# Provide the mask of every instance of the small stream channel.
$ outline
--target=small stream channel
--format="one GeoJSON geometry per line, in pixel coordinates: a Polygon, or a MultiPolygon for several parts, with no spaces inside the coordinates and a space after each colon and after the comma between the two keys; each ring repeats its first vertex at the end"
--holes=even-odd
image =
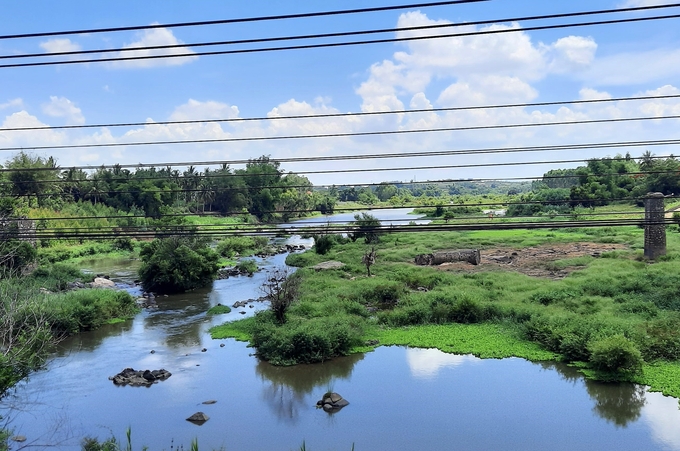
{"type": "MultiPolygon", "coordinates": [[[[213,325],[250,315],[266,305],[238,309],[211,319],[205,313],[211,306],[260,297],[257,289],[266,274],[262,271],[252,276],[216,281],[212,288],[160,299],[158,310],[142,312],[130,321],[73,337],[65,341],[46,369],[20,384],[13,396],[3,400],[1,415],[11,418],[14,431],[29,438],[25,444],[77,451],[83,435],[124,439],[126,428],[132,429],[133,449],[170,450],[198,439],[200,449],[253,450],[298,450],[304,439],[309,450],[349,450],[354,442],[357,451],[456,450],[680,450],[680,412],[677,401],[632,384],[605,384],[585,380],[573,368],[553,363],[533,363],[520,359],[486,360],[423,349],[384,346],[371,353],[340,358],[321,364],[281,368],[259,361],[245,343],[228,340],[212,340],[206,331],[213,325]],[[170,370],[173,376],[148,388],[116,387],[108,378],[126,367],[170,370]],[[333,415],[315,408],[315,403],[329,387],[343,395],[351,404],[333,415]],[[200,427],[184,420],[196,411],[204,411],[211,419],[200,427]],[[201,403],[208,400],[218,401],[210,406],[201,403]]],[[[123,283],[135,278],[136,267],[132,261],[110,261],[88,268],[123,283]]],[[[265,268],[284,264],[285,254],[259,261],[265,268]]]]}

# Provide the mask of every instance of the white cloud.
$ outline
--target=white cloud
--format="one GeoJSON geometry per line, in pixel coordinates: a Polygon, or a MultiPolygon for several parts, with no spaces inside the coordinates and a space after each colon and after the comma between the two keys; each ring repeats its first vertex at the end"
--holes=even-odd
{"type": "Polygon", "coordinates": [[[63,118],[68,122],[74,124],[85,124],[85,119],[80,108],[76,107],[75,104],[68,99],[64,97],[50,96],[50,102],[42,105],[42,111],[49,116],[63,118]]]}
{"type": "Polygon", "coordinates": [[[80,51],[82,46],[66,38],[59,38],[57,39],[51,39],[47,41],[40,43],[40,47],[47,53],[56,53],[67,52],[80,51]]]}
{"type": "Polygon", "coordinates": [[[176,108],[169,118],[173,121],[209,119],[230,119],[239,117],[239,111],[238,107],[214,101],[201,102],[190,98],[188,102],[176,108]]]}
{"type": "Polygon", "coordinates": [[[619,5],[619,7],[623,8],[636,7],[640,7],[660,5],[672,4],[677,2],[674,0],[627,0],[619,5]]]}
{"type": "Polygon", "coordinates": [[[589,67],[592,63],[595,57],[595,53],[598,47],[595,41],[589,37],[588,38],[577,36],[569,36],[560,39],[550,46],[547,47],[548,54],[552,57],[549,67],[551,72],[560,73],[565,73],[578,71],[589,67]]]}
{"type": "Polygon", "coordinates": [[[606,92],[601,92],[594,89],[588,88],[584,88],[579,91],[579,98],[583,100],[601,100],[613,98],[610,94],[606,92]]]}
{"type": "MultiPolygon", "coordinates": [[[[0,133],[0,146],[5,147],[17,147],[24,146],[28,148],[38,146],[63,144],[66,138],[66,134],[48,129],[46,130],[16,131],[0,133]]],[[[6,117],[0,128],[16,128],[39,127],[45,127],[49,125],[42,122],[36,117],[23,110],[6,117]]]]}
{"type": "Polygon", "coordinates": [[[649,83],[674,77],[680,76],[680,49],[658,49],[646,51],[620,53],[598,58],[592,63],[590,68],[584,71],[580,78],[593,85],[602,86],[622,86],[649,83]]]}
{"type": "MultiPolygon", "coordinates": [[[[120,69],[149,68],[163,66],[175,66],[187,64],[198,59],[194,52],[187,47],[180,46],[175,48],[161,49],[134,50],[117,53],[114,57],[119,58],[127,58],[166,55],[195,55],[184,57],[158,58],[123,61],[119,61],[108,63],[109,67],[120,69]]],[[[124,46],[125,49],[131,49],[154,46],[175,45],[180,45],[184,43],[177,39],[174,35],[171,30],[164,28],[155,28],[157,29],[146,30],[138,36],[137,40],[124,46]]]]}
{"type": "Polygon", "coordinates": [[[4,103],[0,103],[0,110],[10,108],[19,107],[19,108],[23,107],[23,100],[20,98],[15,98],[17,99],[12,99],[4,103]]]}

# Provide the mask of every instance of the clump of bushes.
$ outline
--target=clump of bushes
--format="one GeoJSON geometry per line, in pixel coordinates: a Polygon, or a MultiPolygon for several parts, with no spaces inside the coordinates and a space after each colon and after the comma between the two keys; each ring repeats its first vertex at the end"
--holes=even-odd
{"type": "Polygon", "coordinates": [[[254,237],[246,236],[233,236],[225,238],[218,242],[216,249],[217,253],[224,257],[231,258],[238,254],[239,255],[251,255],[259,252],[267,248],[269,242],[266,237],[258,236],[254,237]]]}
{"type": "Polygon", "coordinates": [[[252,275],[257,272],[258,268],[256,261],[252,259],[245,259],[239,261],[236,266],[240,273],[247,273],[248,275],[252,275]]]}
{"type": "Polygon", "coordinates": [[[345,244],[348,240],[340,235],[326,234],[322,234],[313,236],[314,240],[314,250],[317,254],[322,255],[326,254],[337,244],[345,244]]]}
{"type": "Polygon", "coordinates": [[[94,279],[94,275],[84,273],[75,266],[63,263],[57,263],[50,265],[45,265],[38,268],[30,275],[30,279],[34,280],[38,285],[50,291],[62,291],[67,289],[69,283],[75,281],[90,282],[94,279]]]}
{"type": "Polygon", "coordinates": [[[619,334],[594,341],[590,346],[591,354],[590,362],[596,370],[613,373],[619,372],[632,373],[640,372],[643,361],[641,353],[633,343],[624,336],[619,334]]]}
{"type": "Polygon", "coordinates": [[[215,251],[210,249],[206,240],[196,237],[168,237],[170,238],[156,239],[150,243],[143,245],[140,254],[142,262],[139,273],[143,288],[147,291],[162,293],[177,293],[203,287],[211,283],[215,278],[219,268],[218,263],[219,257],[215,251]]]}
{"type": "Polygon", "coordinates": [[[353,347],[362,344],[361,336],[363,332],[349,316],[327,318],[297,319],[288,321],[284,327],[280,325],[272,311],[264,311],[257,314],[253,329],[252,344],[256,348],[260,357],[277,365],[289,365],[301,363],[309,363],[322,362],[337,356],[347,355],[353,347]]]}

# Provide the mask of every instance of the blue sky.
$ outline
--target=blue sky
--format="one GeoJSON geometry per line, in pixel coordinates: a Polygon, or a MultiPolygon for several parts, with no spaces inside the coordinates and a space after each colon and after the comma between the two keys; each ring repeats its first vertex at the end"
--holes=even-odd
{"type": "MultiPolygon", "coordinates": [[[[152,125],[154,121],[388,110],[680,93],[680,19],[644,23],[522,32],[485,36],[337,48],[158,60],[134,64],[107,63],[0,69],[0,123],[4,127],[149,121],[145,127],[11,133],[0,131],[0,148],[113,142],[200,139],[449,127],[680,114],[679,100],[664,100],[456,113],[434,113],[341,119],[193,125],[152,125]]],[[[54,150],[37,151],[40,155],[54,155],[62,166],[90,164],[123,164],[240,159],[260,156],[287,157],[444,150],[678,138],[678,119],[621,124],[548,127],[371,137],[193,145],[54,150]]],[[[673,2],[644,0],[608,0],[541,2],[534,0],[493,0],[480,3],[355,15],[244,24],[0,41],[0,55],[130,46],[252,38],[495,19],[673,2]]],[[[24,0],[3,5],[1,34],[182,22],[392,5],[398,2],[313,1],[119,1],[112,3],[63,0],[56,9],[48,0],[24,0]]],[[[503,155],[486,155],[283,165],[288,170],[342,169],[560,160],[615,155],[618,149],[503,155]]],[[[554,165],[491,168],[310,175],[316,184],[376,182],[384,180],[536,176],[554,165]]],[[[528,27],[530,23],[500,23],[492,27],[528,27]]],[[[656,155],[674,152],[672,148],[651,148],[656,155]]],[[[649,14],[680,13],[680,7],[649,14]]],[[[12,152],[0,151],[0,162],[12,156],[12,152]]],[[[631,148],[632,156],[640,155],[646,148],[631,148]]]]}

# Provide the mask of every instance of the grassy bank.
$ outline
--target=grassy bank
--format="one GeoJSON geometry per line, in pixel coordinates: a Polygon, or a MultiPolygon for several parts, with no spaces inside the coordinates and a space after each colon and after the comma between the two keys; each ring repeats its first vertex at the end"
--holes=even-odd
{"type": "Polygon", "coordinates": [[[0,280],[0,324],[2,331],[0,335],[0,398],[7,389],[43,364],[53,345],[66,336],[98,328],[105,324],[131,318],[138,310],[133,298],[126,292],[102,289],[83,289],[75,291],[58,291],[64,289],[67,283],[78,279],[87,282],[89,277],[74,268],[62,264],[38,269],[30,277],[0,280]]]}
{"type": "Polygon", "coordinates": [[[440,349],[446,352],[474,354],[484,358],[519,357],[535,360],[559,360],[577,363],[590,378],[629,380],[649,385],[654,389],[680,398],[680,234],[668,232],[669,255],[654,264],[641,259],[643,234],[641,228],[623,228],[529,231],[524,230],[385,235],[377,246],[378,260],[371,268],[372,277],[368,278],[361,258],[369,247],[362,242],[336,244],[325,256],[310,252],[291,255],[287,262],[298,267],[303,280],[299,301],[290,308],[285,325],[279,325],[269,313],[215,328],[211,331],[214,338],[233,337],[252,342],[261,356],[275,363],[284,364],[325,360],[333,356],[366,350],[378,345],[405,345],[440,349]],[[486,249],[506,248],[521,253],[527,248],[556,247],[571,243],[611,244],[616,250],[534,262],[537,268],[564,271],[569,276],[558,280],[530,276],[513,269],[512,265],[490,268],[455,265],[450,267],[416,267],[411,263],[416,255],[442,249],[475,248],[486,249]],[[309,267],[328,259],[344,262],[344,268],[317,272],[309,267]]]}

